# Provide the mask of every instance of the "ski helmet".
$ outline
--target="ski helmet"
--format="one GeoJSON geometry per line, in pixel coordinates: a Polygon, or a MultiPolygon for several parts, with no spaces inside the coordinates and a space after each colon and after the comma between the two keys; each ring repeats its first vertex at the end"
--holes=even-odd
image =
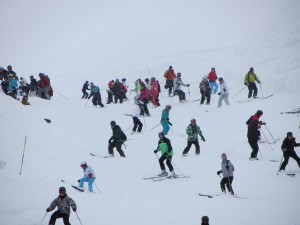
{"type": "Polygon", "coordinates": [[[158,136],[160,139],[165,137],[165,134],[162,132],[161,131],[158,135],[158,136]]]}
{"type": "Polygon", "coordinates": [[[208,216],[203,216],[202,218],[202,222],[208,223],[209,221],[209,220],[208,216]]]}
{"type": "Polygon", "coordinates": [[[179,71],[177,74],[178,77],[181,77],[181,73],[179,71]]]}
{"type": "Polygon", "coordinates": [[[253,67],[251,67],[250,70],[252,73],[254,71],[253,67]]]}
{"type": "Polygon", "coordinates": [[[223,78],[221,77],[217,79],[220,81],[223,81],[223,78]]]}
{"type": "Polygon", "coordinates": [[[264,114],[263,113],[262,110],[257,110],[256,114],[260,116],[264,114]]]}
{"type": "Polygon", "coordinates": [[[213,71],[215,71],[215,68],[213,67],[210,69],[213,71]]]}
{"type": "Polygon", "coordinates": [[[125,82],[126,80],[126,78],[123,78],[122,81],[125,82]]]}
{"type": "Polygon", "coordinates": [[[115,121],[111,121],[110,124],[112,126],[116,126],[116,122],[115,121]]]}
{"type": "Polygon", "coordinates": [[[59,190],[59,192],[66,192],[66,188],[64,187],[60,187],[59,190]]]}
{"type": "Polygon", "coordinates": [[[287,136],[291,136],[292,137],[293,136],[292,132],[287,132],[287,136]]]}
{"type": "Polygon", "coordinates": [[[166,105],[165,109],[166,108],[167,109],[171,109],[171,105],[166,105]]]}
{"type": "Polygon", "coordinates": [[[208,78],[209,77],[205,76],[204,75],[203,80],[207,80],[208,78]]]}
{"type": "Polygon", "coordinates": [[[146,77],[145,82],[149,82],[149,78],[147,78],[146,77]]]}

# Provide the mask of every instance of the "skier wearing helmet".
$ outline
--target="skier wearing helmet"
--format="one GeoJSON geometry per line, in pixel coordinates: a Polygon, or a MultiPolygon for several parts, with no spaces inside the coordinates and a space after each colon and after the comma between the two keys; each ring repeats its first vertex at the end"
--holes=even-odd
{"type": "Polygon", "coordinates": [[[84,185],[84,182],[88,182],[88,188],[89,192],[93,192],[93,184],[96,178],[95,173],[92,167],[88,165],[87,164],[85,161],[82,161],[80,164],[81,167],[84,171],[84,176],[79,181],[79,185],[82,189],[84,185]]]}
{"type": "Polygon", "coordinates": [[[169,120],[169,112],[171,109],[171,105],[167,105],[163,111],[162,112],[161,121],[160,121],[163,128],[163,131],[161,131],[165,134],[163,135],[167,135],[167,134],[169,131],[170,130],[170,126],[169,125],[173,126],[172,125],[172,124],[169,120]]]}

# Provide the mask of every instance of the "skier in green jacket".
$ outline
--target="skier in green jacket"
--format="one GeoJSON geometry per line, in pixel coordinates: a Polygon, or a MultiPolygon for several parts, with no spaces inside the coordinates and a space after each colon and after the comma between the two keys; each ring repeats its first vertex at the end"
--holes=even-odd
{"type": "Polygon", "coordinates": [[[260,81],[254,72],[254,70],[252,66],[249,71],[245,76],[244,83],[247,87],[248,86],[249,93],[248,94],[248,98],[250,98],[252,97],[252,93],[253,93],[253,97],[256,98],[257,96],[257,87],[255,81],[259,83],[259,84],[261,83],[260,81]],[[254,90],[254,94],[253,92],[254,90]]]}

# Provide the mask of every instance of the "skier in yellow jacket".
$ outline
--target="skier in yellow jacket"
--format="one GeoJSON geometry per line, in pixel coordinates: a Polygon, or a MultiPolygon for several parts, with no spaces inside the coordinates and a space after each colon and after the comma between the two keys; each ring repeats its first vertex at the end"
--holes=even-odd
{"type": "Polygon", "coordinates": [[[252,97],[252,93],[253,93],[253,97],[256,98],[257,96],[257,87],[255,81],[259,83],[260,84],[261,82],[260,81],[254,72],[254,70],[252,66],[249,71],[245,76],[244,83],[247,87],[248,86],[249,91],[248,96],[248,98],[251,98],[252,97]],[[254,90],[254,94],[253,92],[254,90]]]}

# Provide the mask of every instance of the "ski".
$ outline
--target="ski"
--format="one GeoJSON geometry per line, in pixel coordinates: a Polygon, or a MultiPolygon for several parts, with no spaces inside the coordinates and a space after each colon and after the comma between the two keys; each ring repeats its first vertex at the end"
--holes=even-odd
{"type": "Polygon", "coordinates": [[[235,194],[236,195],[233,195],[229,194],[231,195],[221,194],[212,195],[202,194],[198,194],[199,196],[211,198],[219,196],[225,196],[232,197],[240,199],[248,199],[246,197],[242,197],[235,194]]]}
{"type": "Polygon", "coordinates": [[[98,155],[91,153],[89,154],[92,156],[102,158],[113,158],[116,156],[104,155],[98,155]]]}
{"type": "Polygon", "coordinates": [[[161,176],[155,176],[151,177],[145,177],[142,179],[146,180],[150,180],[152,179],[163,178],[161,176]]]}
{"type": "Polygon", "coordinates": [[[178,175],[174,177],[172,176],[168,176],[160,177],[156,179],[152,179],[153,182],[157,182],[161,181],[174,179],[185,178],[191,178],[188,176],[184,176],[178,175]]]}
{"type": "Polygon", "coordinates": [[[124,115],[133,117],[133,115],[131,114],[124,114],[124,115]]]}
{"type": "Polygon", "coordinates": [[[294,173],[287,173],[286,175],[293,177],[297,175],[294,173]]]}
{"type": "Polygon", "coordinates": [[[83,192],[84,192],[84,189],[81,188],[77,186],[71,184],[63,180],[60,181],[69,185],[78,191],[83,192]]]}
{"type": "Polygon", "coordinates": [[[268,161],[275,162],[279,162],[279,161],[275,159],[271,159],[268,161]]]}
{"type": "Polygon", "coordinates": [[[203,194],[197,194],[200,196],[211,198],[215,197],[212,195],[203,194]]]}
{"type": "Polygon", "coordinates": [[[259,100],[262,100],[273,96],[273,94],[263,97],[258,97],[259,100]]]}

